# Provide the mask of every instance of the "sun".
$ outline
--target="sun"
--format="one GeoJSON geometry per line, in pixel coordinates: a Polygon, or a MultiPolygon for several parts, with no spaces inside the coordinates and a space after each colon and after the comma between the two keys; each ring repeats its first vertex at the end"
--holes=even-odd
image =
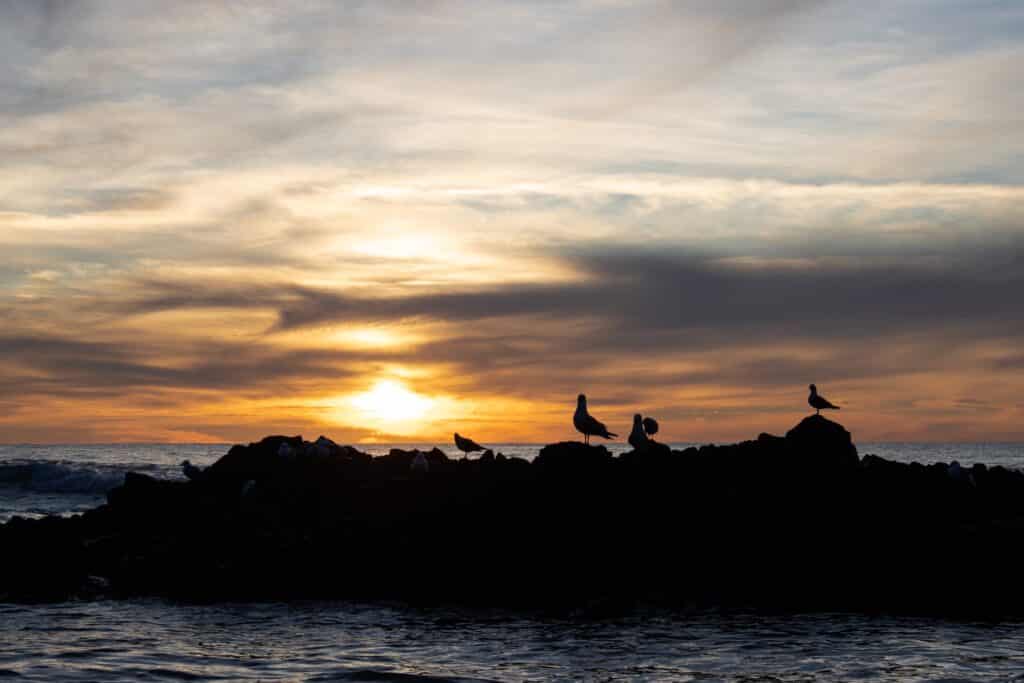
{"type": "Polygon", "coordinates": [[[391,379],[377,380],[370,390],[350,396],[349,404],[357,411],[361,420],[371,424],[378,429],[382,427],[392,431],[397,431],[423,419],[434,404],[434,400],[410,390],[403,382],[391,379]]]}

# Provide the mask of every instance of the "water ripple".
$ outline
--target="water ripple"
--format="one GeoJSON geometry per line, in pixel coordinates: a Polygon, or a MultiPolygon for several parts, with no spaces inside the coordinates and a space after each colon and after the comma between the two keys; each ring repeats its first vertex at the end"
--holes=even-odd
{"type": "Polygon", "coordinates": [[[979,623],[834,615],[767,615],[710,611],[682,614],[643,610],[617,619],[585,621],[489,610],[425,610],[395,606],[320,603],[189,606],[156,601],[110,602],[38,606],[0,606],[0,676],[34,681],[133,680],[228,680],[407,681],[432,680],[501,681],[566,679],[621,680],[932,681],[1024,680],[1024,626],[1020,623],[979,623]]]}

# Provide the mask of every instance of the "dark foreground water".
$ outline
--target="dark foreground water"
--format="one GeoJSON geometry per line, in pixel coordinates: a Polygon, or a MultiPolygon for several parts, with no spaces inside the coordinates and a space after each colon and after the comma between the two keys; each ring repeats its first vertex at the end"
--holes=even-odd
{"type": "Polygon", "coordinates": [[[809,681],[1024,681],[1024,623],[968,623],[905,618],[873,618],[836,614],[773,616],[732,612],[673,613],[638,611],[619,618],[592,619],[586,615],[549,616],[472,610],[319,603],[192,606],[153,602],[110,601],[42,606],[0,606],[0,677],[29,681],[290,680],[299,681],[524,680],[809,681]]]}

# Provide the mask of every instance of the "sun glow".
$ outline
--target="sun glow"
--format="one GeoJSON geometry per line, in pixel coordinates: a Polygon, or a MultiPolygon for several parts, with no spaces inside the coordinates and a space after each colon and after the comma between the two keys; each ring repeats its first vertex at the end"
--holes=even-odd
{"type": "Polygon", "coordinates": [[[402,433],[416,428],[416,423],[421,421],[435,404],[434,400],[410,390],[403,382],[391,379],[383,379],[377,381],[370,390],[350,397],[349,405],[356,410],[358,421],[378,430],[402,433]]]}

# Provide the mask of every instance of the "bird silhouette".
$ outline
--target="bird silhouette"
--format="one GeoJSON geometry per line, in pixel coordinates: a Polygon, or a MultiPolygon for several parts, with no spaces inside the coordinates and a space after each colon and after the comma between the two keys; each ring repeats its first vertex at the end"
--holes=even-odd
{"type": "Polygon", "coordinates": [[[644,428],[641,414],[635,414],[633,420],[633,424],[631,432],[628,438],[628,443],[637,451],[641,451],[645,450],[649,444],[649,440],[644,428]]]}
{"type": "Polygon", "coordinates": [[[423,452],[418,452],[411,463],[410,468],[414,473],[425,473],[429,471],[429,462],[426,456],[423,452]]]}
{"type": "Polygon", "coordinates": [[[658,432],[659,428],[658,422],[653,418],[648,416],[643,418],[642,423],[643,428],[647,435],[647,436],[651,437],[658,432]]]}
{"type": "Polygon", "coordinates": [[[817,393],[816,385],[813,384],[809,385],[810,393],[808,400],[809,405],[816,409],[816,414],[820,415],[820,410],[825,409],[829,409],[840,410],[839,406],[834,405],[822,396],[817,393]]]}
{"type": "Polygon", "coordinates": [[[463,452],[467,458],[468,454],[475,451],[481,451],[485,450],[484,448],[470,438],[463,437],[457,433],[454,433],[454,441],[457,448],[463,452]]]}
{"type": "Polygon", "coordinates": [[[180,464],[184,475],[190,480],[197,480],[202,474],[202,469],[194,465],[189,460],[185,460],[180,464]]]}
{"type": "Polygon", "coordinates": [[[591,435],[600,436],[607,439],[617,438],[617,434],[609,432],[603,423],[597,420],[588,413],[587,408],[587,400],[585,394],[578,394],[577,407],[573,419],[573,423],[576,429],[585,436],[585,443],[589,446],[589,439],[591,435]]]}

